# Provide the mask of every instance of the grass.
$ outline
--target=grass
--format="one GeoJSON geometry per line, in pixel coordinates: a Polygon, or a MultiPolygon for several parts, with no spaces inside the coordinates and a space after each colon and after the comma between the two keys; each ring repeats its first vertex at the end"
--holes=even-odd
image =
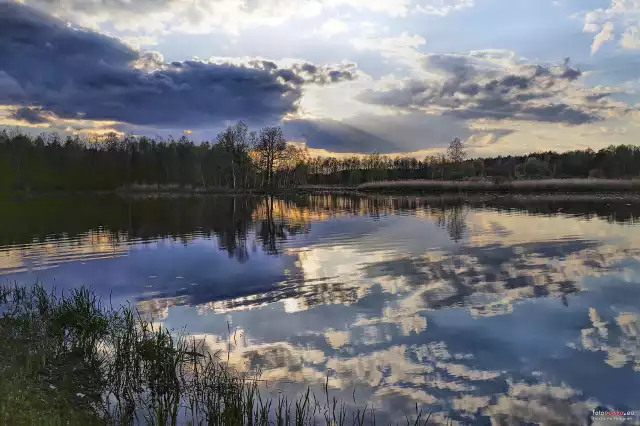
{"type": "Polygon", "coordinates": [[[490,181],[446,181],[424,180],[389,181],[371,182],[360,185],[357,189],[363,191],[396,191],[419,192],[510,192],[521,193],[544,192],[615,192],[640,191],[640,180],[587,179],[546,179],[542,180],[516,180],[497,183],[490,181]]]}
{"type": "MultiPolygon", "coordinates": [[[[309,390],[299,398],[280,397],[275,401],[260,394],[258,376],[250,377],[239,374],[201,344],[184,336],[176,336],[168,330],[156,327],[128,306],[117,308],[107,307],[89,290],[82,287],[60,298],[37,285],[31,288],[17,286],[0,288],[0,304],[3,310],[0,327],[4,340],[0,346],[0,424],[23,425],[123,425],[141,424],[152,425],[299,425],[316,424],[339,425],[359,425],[376,423],[373,409],[365,407],[349,414],[344,403],[329,397],[328,381],[323,398],[317,399],[309,390]]],[[[429,417],[416,407],[416,414],[407,418],[406,424],[417,425],[427,424],[429,417]]]]}

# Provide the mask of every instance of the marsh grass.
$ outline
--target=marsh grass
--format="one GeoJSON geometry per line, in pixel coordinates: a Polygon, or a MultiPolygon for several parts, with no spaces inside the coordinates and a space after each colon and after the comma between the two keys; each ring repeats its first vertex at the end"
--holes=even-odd
{"type": "MultiPolygon", "coordinates": [[[[0,288],[0,304],[2,308],[0,331],[4,339],[0,349],[0,424],[71,425],[115,424],[120,425],[305,425],[309,424],[352,425],[375,424],[375,411],[369,407],[349,412],[345,403],[329,396],[328,380],[322,397],[318,398],[308,390],[302,397],[290,399],[282,395],[276,400],[262,397],[259,387],[259,374],[251,376],[242,375],[231,368],[216,354],[212,354],[200,343],[183,335],[175,335],[166,329],[156,327],[129,306],[114,308],[103,305],[95,294],[83,287],[60,297],[38,285],[30,288],[17,286],[0,288]]],[[[428,424],[429,417],[416,407],[416,413],[406,419],[406,425],[428,424]]]]}
{"type": "Polygon", "coordinates": [[[588,179],[545,179],[543,180],[519,180],[500,182],[495,182],[486,180],[468,181],[451,181],[417,180],[371,182],[360,185],[357,189],[364,191],[397,191],[420,192],[504,192],[522,193],[545,192],[613,192],[640,191],[640,180],[588,179]]]}

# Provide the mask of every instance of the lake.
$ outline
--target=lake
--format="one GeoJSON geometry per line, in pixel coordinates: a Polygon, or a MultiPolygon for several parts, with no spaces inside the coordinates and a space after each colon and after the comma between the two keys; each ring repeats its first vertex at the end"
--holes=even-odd
{"type": "Polygon", "coordinates": [[[86,284],[113,304],[130,302],[160,325],[192,334],[243,372],[261,371],[264,393],[296,395],[309,387],[322,399],[327,382],[330,398],[336,397],[349,406],[374,405],[380,422],[401,420],[418,408],[432,412],[432,420],[465,424],[586,424],[588,412],[598,406],[622,410],[640,409],[640,226],[640,204],[619,200],[606,203],[591,199],[563,201],[534,197],[487,197],[479,199],[311,195],[281,198],[217,196],[158,198],[81,197],[77,196],[37,197],[0,201],[0,280],[4,283],[42,283],[61,291],[86,284]]]}

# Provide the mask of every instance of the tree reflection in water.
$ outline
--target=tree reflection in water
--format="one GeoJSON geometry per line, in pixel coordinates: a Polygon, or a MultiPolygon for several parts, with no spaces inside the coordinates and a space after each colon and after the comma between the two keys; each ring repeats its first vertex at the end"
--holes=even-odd
{"type": "Polygon", "coordinates": [[[127,199],[106,197],[94,201],[44,198],[5,202],[0,210],[0,244],[5,255],[0,271],[21,271],[38,261],[49,265],[108,258],[125,271],[167,270],[165,281],[149,278],[136,296],[139,309],[178,329],[185,325],[214,351],[228,349],[227,320],[241,329],[228,360],[241,371],[263,369],[263,379],[278,382],[278,387],[295,393],[307,385],[321,390],[328,377],[331,390],[348,401],[355,387],[360,402],[369,400],[384,417],[415,409],[415,404],[432,411],[435,423],[451,418],[462,424],[581,424],[596,404],[622,409],[640,398],[638,372],[638,306],[640,291],[633,285],[640,262],[640,229],[632,226],[640,215],[640,205],[620,201],[606,206],[589,199],[571,203],[532,197],[483,197],[463,200],[456,197],[353,197],[320,195],[264,198],[223,196],[127,199]],[[148,253],[138,261],[131,249],[166,241],[173,250],[148,253]],[[181,263],[195,259],[191,270],[176,272],[181,263]],[[136,268],[125,269],[127,255],[136,268]],[[144,269],[142,262],[158,262],[144,269]]]}

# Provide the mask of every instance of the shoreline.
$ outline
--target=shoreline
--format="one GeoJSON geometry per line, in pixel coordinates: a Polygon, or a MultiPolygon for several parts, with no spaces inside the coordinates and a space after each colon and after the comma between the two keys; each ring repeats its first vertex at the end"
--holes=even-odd
{"type": "Polygon", "coordinates": [[[640,192],[640,179],[620,180],[604,179],[572,178],[568,179],[513,180],[508,181],[473,180],[453,181],[421,180],[391,181],[370,182],[359,185],[357,189],[364,192],[380,191],[385,192],[430,193],[498,193],[515,194],[538,193],[567,193],[600,192],[609,193],[632,192],[640,192]]]}
{"type": "Polygon", "coordinates": [[[211,196],[219,195],[238,196],[333,195],[356,196],[403,196],[438,197],[473,199],[482,197],[493,200],[502,198],[527,197],[541,201],[566,201],[570,200],[585,201],[618,201],[623,200],[640,201],[640,179],[628,180],[586,179],[550,179],[546,180],[520,180],[504,182],[476,181],[439,181],[423,180],[371,182],[355,186],[307,185],[270,190],[266,189],[233,189],[221,187],[208,188],[196,187],[181,187],[174,185],[155,186],[141,185],[110,190],[91,190],[73,191],[60,189],[47,191],[29,190],[0,190],[0,198],[26,197],[24,198],[41,197],[94,196],[149,197],[211,196]]]}
{"type": "Polygon", "coordinates": [[[495,202],[541,203],[579,202],[604,204],[627,203],[640,204],[640,193],[592,193],[588,194],[582,193],[540,193],[536,194],[516,193],[499,194],[495,193],[473,194],[457,194],[447,193],[427,195],[417,194],[387,193],[368,193],[362,194],[363,196],[374,197],[413,198],[425,202],[456,202],[467,203],[472,205],[495,202]]]}

